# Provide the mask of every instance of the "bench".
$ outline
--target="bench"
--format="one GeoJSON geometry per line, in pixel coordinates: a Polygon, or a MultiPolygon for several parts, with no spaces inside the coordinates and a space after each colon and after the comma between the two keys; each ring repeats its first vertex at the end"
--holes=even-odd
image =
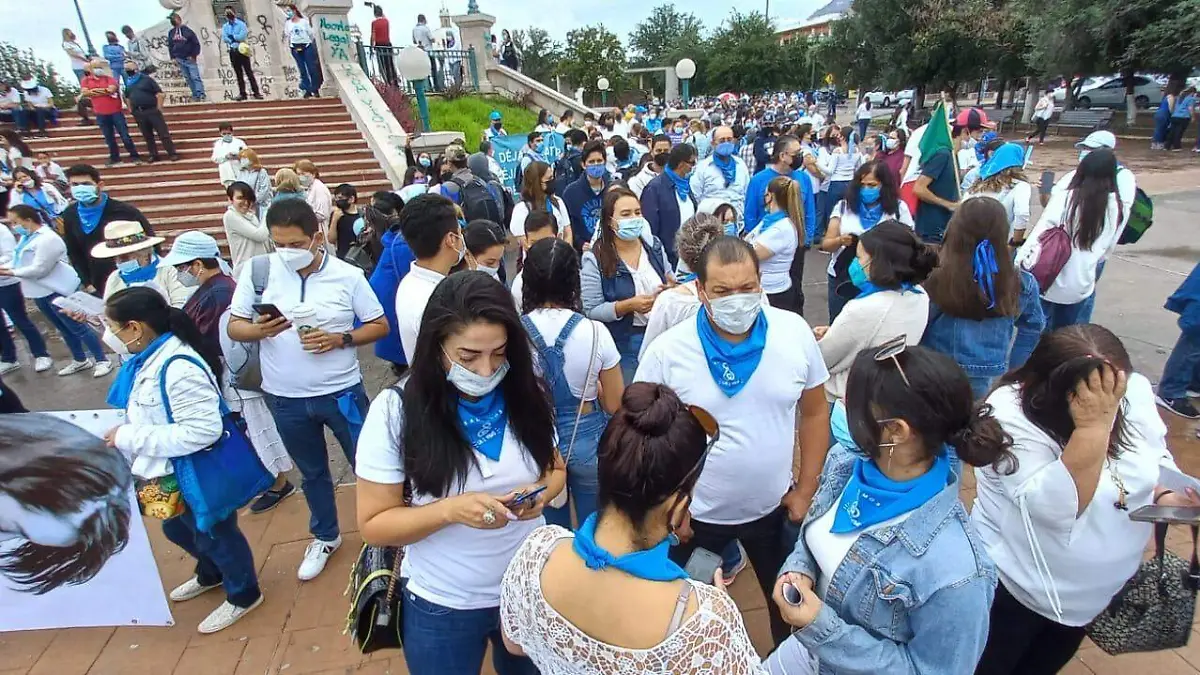
{"type": "Polygon", "coordinates": [[[997,133],[1002,134],[1004,125],[1011,122],[1015,111],[1011,108],[1006,108],[987,111],[989,121],[995,124],[997,133]]]}
{"type": "Polygon", "coordinates": [[[1104,129],[1108,127],[1114,114],[1112,110],[1087,109],[1083,110],[1062,111],[1054,122],[1056,133],[1060,132],[1062,127],[1082,129],[1093,131],[1104,129]]]}

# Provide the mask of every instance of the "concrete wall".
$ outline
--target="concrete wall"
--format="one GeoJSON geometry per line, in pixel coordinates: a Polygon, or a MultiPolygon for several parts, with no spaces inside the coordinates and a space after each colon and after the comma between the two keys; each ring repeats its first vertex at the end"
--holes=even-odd
{"type": "Polygon", "coordinates": [[[486,68],[488,81],[491,87],[491,93],[496,93],[511,98],[517,98],[528,92],[532,93],[530,108],[535,111],[544,108],[550,111],[558,118],[566,108],[577,111],[577,117],[592,109],[561,93],[537,81],[507,67],[491,62],[486,68]]]}

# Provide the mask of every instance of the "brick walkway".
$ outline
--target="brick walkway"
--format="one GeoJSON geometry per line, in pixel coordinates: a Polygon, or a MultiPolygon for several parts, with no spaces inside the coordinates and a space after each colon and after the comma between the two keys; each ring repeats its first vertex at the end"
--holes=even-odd
{"type": "MultiPolygon", "coordinates": [[[[343,596],[351,562],[362,541],[355,532],[345,533],[343,546],[320,578],[301,585],[295,574],[308,541],[307,512],[302,498],[291,498],[272,513],[242,518],[242,527],[260,564],[260,582],[267,601],[238,624],[216,635],[202,636],[195,627],[222,599],[218,591],[172,607],[176,623],[173,628],[97,628],[0,633],[0,675],[129,675],[139,673],[162,675],[291,675],[322,674],[403,675],[407,672],[400,654],[385,653],[362,657],[341,633],[348,603],[343,596]]],[[[1064,673],[1070,675],[1143,673],[1157,675],[1200,675],[1200,637],[1194,629],[1192,643],[1184,649],[1151,654],[1110,657],[1088,642],[1064,673]]],[[[771,646],[765,603],[751,571],[745,571],[731,589],[758,650],[765,655],[771,646]]],[[[193,572],[189,557],[164,539],[156,521],[146,523],[166,589],[185,581],[193,572]]],[[[1200,476],[1200,444],[1193,426],[1172,415],[1170,444],[1183,470],[1200,476]]],[[[354,527],[354,487],[343,487],[337,497],[342,524],[354,527]]],[[[1177,529],[1168,538],[1173,550],[1184,553],[1190,541],[1185,531],[1177,529]]],[[[963,488],[964,503],[970,504],[974,496],[973,480],[963,488]]]]}

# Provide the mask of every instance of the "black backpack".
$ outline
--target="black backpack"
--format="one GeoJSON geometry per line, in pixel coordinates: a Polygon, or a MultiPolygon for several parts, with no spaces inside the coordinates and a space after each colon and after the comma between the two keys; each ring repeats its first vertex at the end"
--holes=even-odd
{"type": "Polygon", "coordinates": [[[561,196],[567,187],[576,181],[583,172],[582,153],[573,147],[567,150],[555,163],[554,167],[556,188],[556,193],[561,196]]]}
{"type": "Polygon", "coordinates": [[[457,188],[456,200],[462,209],[467,222],[483,219],[499,223],[504,223],[504,208],[502,198],[487,182],[477,176],[472,175],[469,181],[460,176],[451,177],[451,181],[457,188]]]}

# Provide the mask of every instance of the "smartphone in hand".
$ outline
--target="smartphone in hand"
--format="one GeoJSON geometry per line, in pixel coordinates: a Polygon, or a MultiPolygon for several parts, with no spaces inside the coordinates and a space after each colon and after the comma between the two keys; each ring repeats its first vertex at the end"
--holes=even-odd
{"type": "Polygon", "coordinates": [[[252,305],[252,309],[258,314],[272,320],[280,318],[284,316],[283,314],[276,305],[269,303],[258,303],[252,305]]]}

